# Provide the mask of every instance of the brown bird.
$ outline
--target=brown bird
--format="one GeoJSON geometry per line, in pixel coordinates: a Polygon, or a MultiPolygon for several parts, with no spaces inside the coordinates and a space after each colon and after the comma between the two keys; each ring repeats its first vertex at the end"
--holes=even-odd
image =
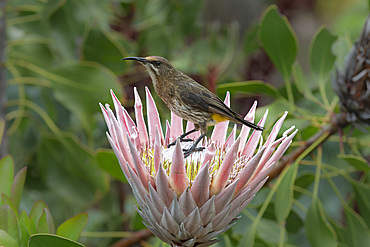
{"type": "MultiPolygon", "coordinates": [[[[206,136],[208,126],[212,126],[220,122],[229,120],[235,123],[243,124],[254,129],[262,131],[264,128],[248,121],[244,120],[242,116],[231,109],[216,95],[201,85],[185,74],[175,69],[165,58],[157,56],[149,56],[147,57],[126,57],[121,60],[132,60],[140,62],[148,71],[153,83],[156,92],[172,112],[184,119],[194,123],[195,128],[183,134],[179,138],[180,141],[193,141],[184,138],[191,133],[200,130],[201,134],[189,149],[184,149],[184,156],[187,157],[193,152],[203,150],[204,147],[197,148],[198,143],[206,136]]],[[[168,145],[170,146],[175,144],[176,141],[168,145]]]]}

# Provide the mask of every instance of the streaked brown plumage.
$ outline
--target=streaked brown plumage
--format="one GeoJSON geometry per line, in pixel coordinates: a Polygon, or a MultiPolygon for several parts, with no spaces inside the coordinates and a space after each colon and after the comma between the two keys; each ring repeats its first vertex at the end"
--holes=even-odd
{"type": "Polygon", "coordinates": [[[195,129],[188,132],[180,136],[180,140],[184,140],[187,135],[199,129],[202,135],[197,139],[189,150],[184,150],[185,158],[193,152],[200,149],[195,147],[206,135],[207,131],[207,127],[223,121],[229,120],[236,123],[240,123],[257,130],[263,130],[263,128],[245,120],[237,113],[224,104],[224,102],[217,96],[185,74],[175,69],[165,58],[157,56],[150,56],[146,57],[126,57],[121,60],[134,60],[140,62],[148,71],[153,83],[156,92],[172,112],[184,119],[194,123],[195,129]]]}

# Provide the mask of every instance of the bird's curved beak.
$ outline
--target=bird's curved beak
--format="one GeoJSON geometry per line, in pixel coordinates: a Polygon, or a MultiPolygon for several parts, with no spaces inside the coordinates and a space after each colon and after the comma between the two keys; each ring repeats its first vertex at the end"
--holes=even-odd
{"type": "Polygon", "coordinates": [[[126,57],[121,59],[122,60],[132,60],[137,61],[142,63],[146,63],[149,62],[145,59],[147,58],[141,57],[126,57]]]}

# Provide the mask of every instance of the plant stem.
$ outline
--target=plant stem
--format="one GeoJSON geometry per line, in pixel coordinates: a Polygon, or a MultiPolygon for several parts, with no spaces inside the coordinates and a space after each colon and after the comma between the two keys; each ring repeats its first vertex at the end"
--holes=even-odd
{"type": "Polygon", "coordinates": [[[131,237],[123,239],[110,246],[112,247],[125,247],[132,246],[153,236],[153,233],[149,232],[151,231],[147,229],[144,229],[133,233],[131,237]]]}
{"type": "Polygon", "coordinates": [[[290,104],[290,105],[294,106],[294,97],[292,89],[292,84],[289,77],[286,77],[285,80],[285,84],[287,92],[288,100],[290,104]]]}

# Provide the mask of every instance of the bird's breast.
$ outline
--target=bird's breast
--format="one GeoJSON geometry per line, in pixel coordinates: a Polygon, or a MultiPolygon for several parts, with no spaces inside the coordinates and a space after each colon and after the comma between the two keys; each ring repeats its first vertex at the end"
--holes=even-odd
{"type": "Polygon", "coordinates": [[[174,97],[175,93],[175,89],[174,86],[169,83],[165,82],[167,81],[157,80],[155,82],[153,81],[154,88],[157,94],[165,101],[165,100],[169,100],[171,101],[174,97]]]}

